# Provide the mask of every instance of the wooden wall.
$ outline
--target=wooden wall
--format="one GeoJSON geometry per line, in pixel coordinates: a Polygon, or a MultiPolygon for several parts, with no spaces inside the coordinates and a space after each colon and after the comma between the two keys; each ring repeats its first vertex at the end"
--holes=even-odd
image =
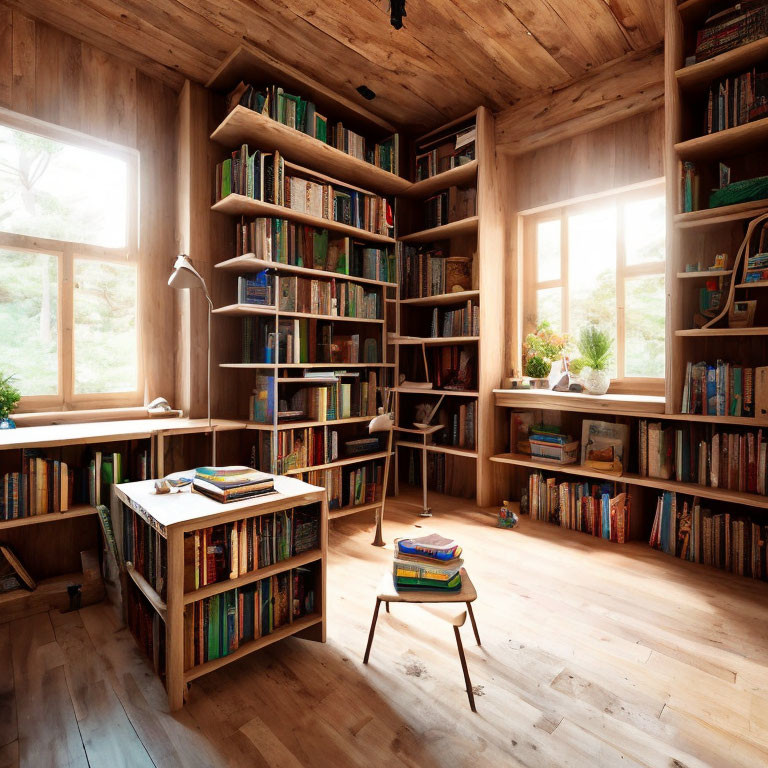
{"type": "Polygon", "coordinates": [[[143,343],[145,348],[146,398],[151,399],[161,395],[174,402],[174,292],[165,286],[175,254],[175,192],[176,178],[175,142],[177,95],[173,90],[139,71],[133,65],[93,47],[46,24],[0,5],[0,106],[37,118],[136,149],[140,152],[140,227],[141,289],[146,311],[141,313],[143,343]]]}

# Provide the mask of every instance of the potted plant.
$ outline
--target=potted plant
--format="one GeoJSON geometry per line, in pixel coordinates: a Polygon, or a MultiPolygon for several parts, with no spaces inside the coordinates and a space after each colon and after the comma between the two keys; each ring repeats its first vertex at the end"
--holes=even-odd
{"type": "Polygon", "coordinates": [[[537,388],[549,388],[549,379],[553,363],[561,358],[567,343],[567,336],[555,333],[547,322],[542,322],[537,328],[536,332],[527,335],[523,346],[524,368],[525,375],[531,378],[533,386],[537,388]]]}
{"type": "Polygon", "coordinates": [[[613,340],[607,332],[595,325],[590,325],[582,328],[579,334],[577,345],[580,357],[573,361],[571,365],[571,371],[580,375],[586,392],[593,395],[605,395],[610,385],[610,379],[607,370],[611,361],[613,340]]]}
{"type": "Polygon", "coordinates": [[[10,419],[10,415],[21,397],[20,391],[11,383],[14,377],[13,375],[5,376],[0,372],[0,429],[12,429],[16,426],[12,419],[10,419]]]}

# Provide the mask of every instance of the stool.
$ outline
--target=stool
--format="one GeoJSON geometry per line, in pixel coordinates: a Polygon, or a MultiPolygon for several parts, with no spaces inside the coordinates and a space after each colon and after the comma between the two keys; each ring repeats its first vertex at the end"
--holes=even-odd
{"type": "Polygon", "coordinates": [[[468,612],[470,618],[477,644],[481,645],[478,631],[471,605],[477,598],[477,593],[464,568],[460,570],[462,582],[461,590],[454,592],[442,592],[430,590],[409,590],[397,591],[392,573],[387,573],[380,583],[363,663],[368,663],[379,611],[381,603],[384,602],[388,613],[390,602],[421,604],[465,603],[467,609],[451,620],[453,627],[471,710],[476,712],[473,694],[459,629],[465,623],[468,612]]]}

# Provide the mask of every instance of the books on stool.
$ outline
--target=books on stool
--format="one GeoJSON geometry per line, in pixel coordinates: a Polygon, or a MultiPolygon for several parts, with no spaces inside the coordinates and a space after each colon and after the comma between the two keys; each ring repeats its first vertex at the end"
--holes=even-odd
{"type": "Polygon", "coordinates": [[[438,534],[432,534],[412,539],[399,538],[395,540],[394,569],[393,573],[396,590],[420,590],[459,591],[461,587],[461,576],[460,571],[463,561],[460,556],[463,549],[454,540],[443,537],[438,534]]]}
{"type": "Polygon", "coordinates": [[[244,466],[230,466],[226,467],[201,467],[196,469],[192,487],[197,491],[221,503],[232,502],[274,492],[274,483],[272,475],[244,466]]]}

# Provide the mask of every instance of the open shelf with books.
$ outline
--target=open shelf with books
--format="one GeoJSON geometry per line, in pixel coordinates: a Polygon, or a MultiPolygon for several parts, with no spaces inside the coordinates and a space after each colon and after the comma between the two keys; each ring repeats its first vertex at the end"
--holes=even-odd
{"type": "Polygon", "coordinates": [[[431,436],[425,448],[419,436],[401,435],[398,441],[398,480],[421,482],[411,469],[422,465],[422,450],[426,450],[430,488],[437,491],[476,497],[480,504],[492,503],[499,489],[486,458],[495,452],[496,419],[491,390],[501,381],[501,337],[496,348],[488,335],[480,345],[481,327],[493,328],[503,310],[503,287],[498,279],[504,244],[494,147],[493,118],[483,107],[414,140],[414,187],[397,199],[398,280],[396,333],[389,338],[396,353],[396,424],[407,431],[415,422],[443,426],[431,436]],[[453,480],[454,470],[462,474],[461,482],[453,480]]]}
{"type": "Polygon", "coordinates": [[[325,490],[290,478],[274,477],[274,492],[221,504],[195,491],[162,496],[154,493],[152,481],[126,483],[115,487],[121,503],[116,524],[119,554],[129,574],[126,607],[127,625],[165,684],[171,710],[181,708],[187,683],[210,671],[290,635],[325,642],[325,565],[328,511],[325,490]]]}
{"type": "Polygon", "coordinates": [[[226,95],[215,118],[219,123],[210,138],[225,147],[249,142],[267,151],[278,151],[327,173],[338,175],[352,183],[368,186],[388,194],[401,192],[410,188],[410,182],[399,175],[400,157],[399,137],[394,127],[359,104],[335,93],[289,66],[279,65],[257,51],[240,47],[221,64],[207,86],[226,95]]]}

